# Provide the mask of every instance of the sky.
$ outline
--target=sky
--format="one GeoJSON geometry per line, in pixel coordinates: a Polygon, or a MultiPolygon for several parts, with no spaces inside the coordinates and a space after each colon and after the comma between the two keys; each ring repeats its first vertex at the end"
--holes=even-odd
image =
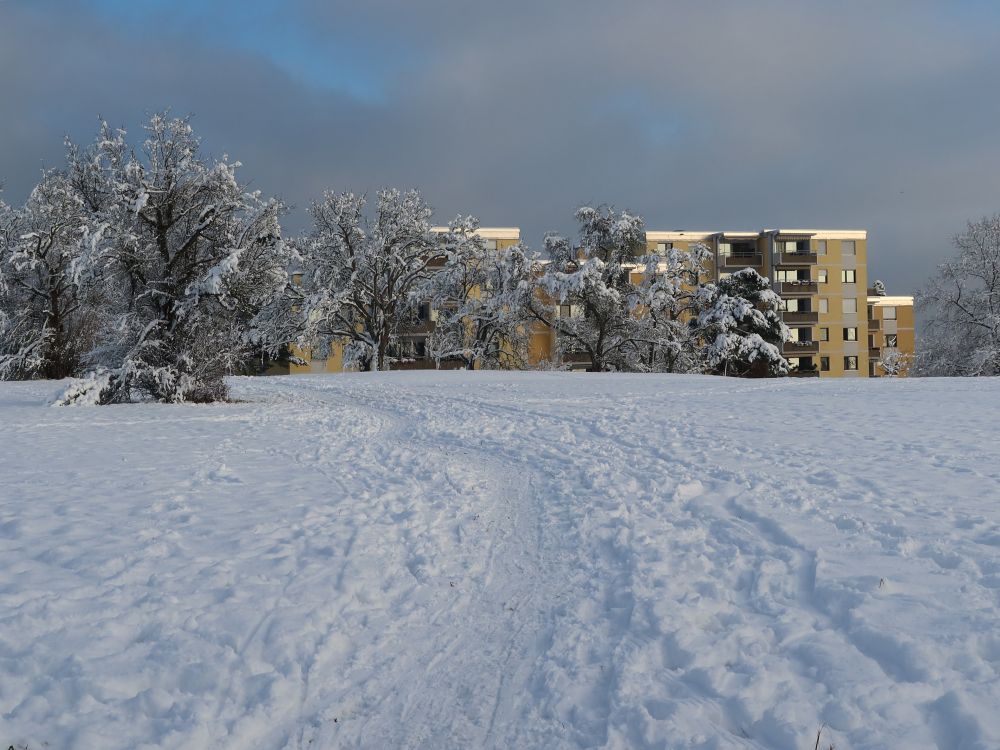
{"type": "Polygon", "coordinates": [[[799,227],[868,229],[870,274],[885,281],[890,294],[912,293],[950,252],[951,239],[969,220],[1000,212],[1000,3],[984,0],[776,0],[604,1],[580,0],[357,0],[350,2],[307,0],[0,0],[0,174],[6,203],[22,202],[43,169],[61,165],[64,138],[92,139],[101,117],[141,138],[141,123],[154,111],[190,116],[208,154],[240,160],[242,180],[292,205],[285,227],[291,234],[308,228],[307,208],[326,190],[364,192],[387,186],[420,189],[442,223],[459,213],[476,215],[487,226],[520,226],[526,243],[539,248],[545,231],[573,232],[573,210],[582,203],[609,203],[644,215],[648,229],[735,230],[799,227]]]}

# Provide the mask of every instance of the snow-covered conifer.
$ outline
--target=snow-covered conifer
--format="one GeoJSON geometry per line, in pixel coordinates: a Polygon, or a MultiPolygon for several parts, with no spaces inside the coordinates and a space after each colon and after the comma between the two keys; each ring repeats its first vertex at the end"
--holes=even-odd
{"type": "Polygon", "coordinates": [[[781,344],[789,339],[789,333],[780,316],[780,298],[770,287],[769,282],[750,267],[736,272],[714,284],[704,284],[699,293],[700,313],[692,323],[706,344],[704,354],[709,370],[718,374],[745,376],[774,376],[788,374],[788,364],[781,353],[781,344]]]}

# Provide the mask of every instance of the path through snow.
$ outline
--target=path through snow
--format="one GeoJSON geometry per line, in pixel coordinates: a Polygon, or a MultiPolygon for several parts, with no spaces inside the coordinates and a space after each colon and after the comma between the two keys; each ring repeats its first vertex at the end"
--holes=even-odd
{"type": "Polygon", "coordinates": [[[337,748],[797,748],[812,747],[818,727],[838,749],[895,747],[1000,748],[1000,451],[996,437],[1000,385],[992,381],[743,381],[711,378],[447,372],[235,380],[238,405],[55,409],[44,406],[50,384],[0,385],[0,743],[55,748],[203,747],[337,748]]]}

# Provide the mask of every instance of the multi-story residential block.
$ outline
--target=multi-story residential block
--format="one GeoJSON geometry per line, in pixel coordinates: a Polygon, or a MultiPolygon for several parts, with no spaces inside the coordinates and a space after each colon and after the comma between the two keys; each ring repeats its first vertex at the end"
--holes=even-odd
{"type": "Polygon", "coordinates": [[[867,293],[867,232],[863,230],[769,229],[755,232],[647,231],[647,250],[662,252],[671,247],[686,248],[696,242],[705,244],[713,253],[708,277],[720,279],[739,269],[751,267],[770,280],[774,289],[782,298],[783,319],[793,335],[782,351],[792,366],[792,375],[802,377],[864,377],[870,373],[868,338],[867,293]]]}
{"type": "MultiPolygon", "coordinates": [[[[699,242],[712,252],[706,275],[709,280],[718,280],[749,266],[768,279],[782,300],[783,318],[793,337],[782,349],[791,366],[793,377],[861,377],[886,375],[880,363],[885,352],[896,351],[907,357],[914,353],[913,297],[888,297],[869,294],[867,268],[867,232],[863,230],[767,229],[760,231],[647,231],[647,252],[664,252],[671,248],[687,249],[699,242]]],[[[427,356],[427,339],[434,327],[434,310],[427,309],[420,322],[403,333],[401,355],[408,361],[394,367],[431,367],[435,365],[427,356]]],[[[529,349],[529,364],[555,363],[555,332],[540,323],[532,327],[529,349]]],[[[478,231],[491,247],[502,249],[520,242],[519,228],[483,228],[478,231]]],[[[291,366],[291,372],[341,371],[344,365],[341,350],[335,347],[329,358],[291,366]]],[[[573,315],[575,311],[567,309],[559,314],[573,315]]]]}

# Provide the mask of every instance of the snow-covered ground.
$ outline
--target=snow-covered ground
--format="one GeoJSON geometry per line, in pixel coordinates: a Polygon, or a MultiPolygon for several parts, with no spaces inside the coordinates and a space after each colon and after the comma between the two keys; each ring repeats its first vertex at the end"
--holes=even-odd
{"type": "Polygon", "coordinates": [[[235,380],[236,405],[47,408],[52,383],[0,384],[0,744],[41,748],[766,748],[811,749],[822,725],[822,748],[999,748],[1000,738],[1000,380],[740,381],[708,377],[446,372],[235,380]]]}

